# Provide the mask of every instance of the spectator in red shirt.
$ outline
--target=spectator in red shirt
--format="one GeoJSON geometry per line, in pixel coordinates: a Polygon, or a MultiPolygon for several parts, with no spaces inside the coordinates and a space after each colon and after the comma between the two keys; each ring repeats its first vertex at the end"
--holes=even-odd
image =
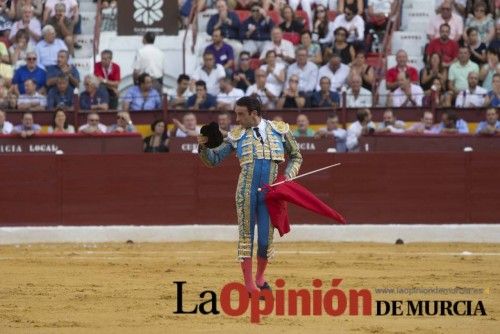
{"type": "Polygon", "coordinates": [[[108,92],[109,98],[109,109],[116,109],[118,105],[118,94],[119,96],[118,87],[121,79],[120,66],[117,64],[112,62],[113,53],[109,50],[104,50],[101,54],[101,62],[96,63],[94,66],[94,75],[102,79],[101,84],[105,87],[108,92]]]}
{"type": "Polygon", "coordinates": [[[442,23],[439,30],[440,38],[436,38],[431,41],[428,46],[426,51],[427,61],[429,61],[432,54],[436,53],[440,55],[442,59],[443,66],[447,67],[451,65],[456,59],[458,55],[459,47],[458,43],[455,41],[450,39],[449,37],[451,29],[448,23],[442,23]]]}
{"type": "Polygon", "coordinates": [[[399,50],[396,55],[396,59],[397,65],[387,70],[386,75],[386,85],[387,89],[393,91],[399,87],[398,80],[398,74],[402,72],[407,74],[411,82],[417,84],[419,83],[419,75],[417,69],[411,66],[407,65],[408,59],[407,53],[403,50],[399,50]]]}

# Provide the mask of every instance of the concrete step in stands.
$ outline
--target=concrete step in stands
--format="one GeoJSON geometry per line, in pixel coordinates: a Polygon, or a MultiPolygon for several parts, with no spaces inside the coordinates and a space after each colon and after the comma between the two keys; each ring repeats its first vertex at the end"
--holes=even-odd
{"type": "Polygon", "coordinates": [[[82,46],[82,48],[80,49],[75,49],[75,57],[78,58],[85,58],[92,57],[93,55],[93,46],[94,36],[92,35],[76,35],[76,42],[82,46]]]}

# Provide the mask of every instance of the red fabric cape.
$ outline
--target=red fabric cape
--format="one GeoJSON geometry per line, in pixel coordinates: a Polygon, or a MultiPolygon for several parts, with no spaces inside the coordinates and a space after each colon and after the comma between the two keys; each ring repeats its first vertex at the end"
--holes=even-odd
{"type": "MultiPolygon", "coordinates": [[[[319,199],[307,189],[294,181],[288,181],[283,184],[271,187],[267,185],[262,188],[267,192],[265,196],[265,200],[272,224],[279,232],[280,236],[282,236],[290,231],[287,207],[287,203],[289,202],[334,220],[339,223],[346,224],[345,218],[335,210],[331,208],[319,199]]],[[[285,180],[281,175],[275,182],[279,182],[285,180]]]]}

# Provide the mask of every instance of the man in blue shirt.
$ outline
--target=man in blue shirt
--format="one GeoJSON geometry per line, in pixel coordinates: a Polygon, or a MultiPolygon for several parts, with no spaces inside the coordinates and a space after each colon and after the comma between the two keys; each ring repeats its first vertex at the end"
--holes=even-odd
{"type": "Polygon", "coordinates": [[[207,90],[206,83],[202,80],[200,80],[195,83],[196,89],[196,94],[188,98],[187,105],[189,109],[197,110],[204,109],[215,109],[217,105],[216,97],[208,93],[207,94],[207,90]]]}
{"type": "Polygon", "coordinates": [[[229,11],[225,0],[218,0],[216,6],[218,13],[210,17],[207,26],[207,34],[212,35],[215,29],[220,29],[225,37],[229,39],[240,40],[239,32],[240,34],[240,21],[238,15],[233,11],[229,11]]]}
{"type": "Polygon", "coordinates": [[[65,74],[68,78],[70,86],[74,89],[74,88],[79,86],[80,78],[79,73],[75,66],[69,64],[69,52],[65,50],[60,50],[57,55],[57,65],[47,67],[47,85],[49,89],[56,85],[58,77],[65,74]]]}
{"type": "Polygon", "coordinates": [[[492,81],[492,90],[488,92],[485,103],[487,106],[496,107],[500,107],[500,74],[496,72],[493,76],[492,81]]]}
{"type": "Polygon", "coordinates": [[[15,126],[12,132],[12,134],[18,134],[23,138],[25,138],[33,136],[34,134],[38,134],[41,130],[41,126],[39,124],[35,124],[34,121],[33,114],[29,112],[23,114],[22,123],[18,125],[15,126]]]}
{"type": "Polygon", "coordinates": [[[486,110],[486,121],[484,121],[480,122],[477,128],[476,133],[476,134],[485,135],[491,135],[500,134],[500,122],[498,119],[498,113],[496,109],[494,108],[490,108],[486,110]]]}
{"type": "Polygon", "coordinates": [[[331,84],[331,80],[325,76],[320,79],[320,86],[321,90],[313,93],[311,97],[311,107],[316,108],[335,108],[339,106],[340,101],[340,97],[338,93],[330,90],[331,84]]]}
{"type": "Polygon", "coordinates": [[[257,4],[253,4],[251,11],[252,13],[250,17],[243,22],[241,29],[241,38],[243,41],[243,49],[253,55],[256,53],[262,53],[265,43],[266,42],[271,40],[271,32],[274,24],[263,8],[257,4]]]}
{"type": "Polygon", "coordinates": [[[62,75],[57,78],[57,84],[48,91],[47,102],[47,110],[51,110],[60,107],[68,110],[73,108],[73,89],[69,85],[69,81],[67,76],[62,75]]]}
{"type": "Polygon", "coordinates": [[[100,80],[94,74],[88,74],[84,79],[84,84],[85,90],[80,95],[80,106],[81,110],[106,111],[109,109],[109,95],[106,89],[100,86],[100,80]]]}
{"type": "Polygon", "coordinates": [[[126,93],[123,99],[123,110],[128,111],[155,110],[161,108],[161,98],[159,93],[153,87],[153,82],[151,77],[148,73],[144,73],[138,76],[138,85],[131,87],[126,93]]]}
{"type": "Polygon", "coordinates": [[[451,110],[449,110],[442,114],[442,121],[437,127],[437,132],[441,134],[445,133],[452,134],[468,134],[469,132],[468,125],[463,119],[459,119],[457,113],[451,110]]]}
{"type": "Polygon", "coordinates": [[[46,83],[46,72],[41,68],[37,66],[37,57],[35,52],[28,52],[26,56],[26,65],[19,67],[14,73],[12,81],[13,87],[12,85],[13,92],[17,95],[25,94],[24,83],[26,80],[30,79],[35,82],[37,91],[45,87],[46,83]]]}

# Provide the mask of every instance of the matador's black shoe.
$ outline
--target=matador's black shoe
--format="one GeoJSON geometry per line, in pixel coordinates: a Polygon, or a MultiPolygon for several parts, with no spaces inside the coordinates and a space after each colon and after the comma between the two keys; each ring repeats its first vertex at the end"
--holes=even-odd
{"type": "Polygon", "coordinates": [[[261,286],[260,287],[257,283],[257,287],[261,290],[267,290],[272,291],[272,289],[270,285],[266,282],[263,282],[265,283],[261,286]]]}

